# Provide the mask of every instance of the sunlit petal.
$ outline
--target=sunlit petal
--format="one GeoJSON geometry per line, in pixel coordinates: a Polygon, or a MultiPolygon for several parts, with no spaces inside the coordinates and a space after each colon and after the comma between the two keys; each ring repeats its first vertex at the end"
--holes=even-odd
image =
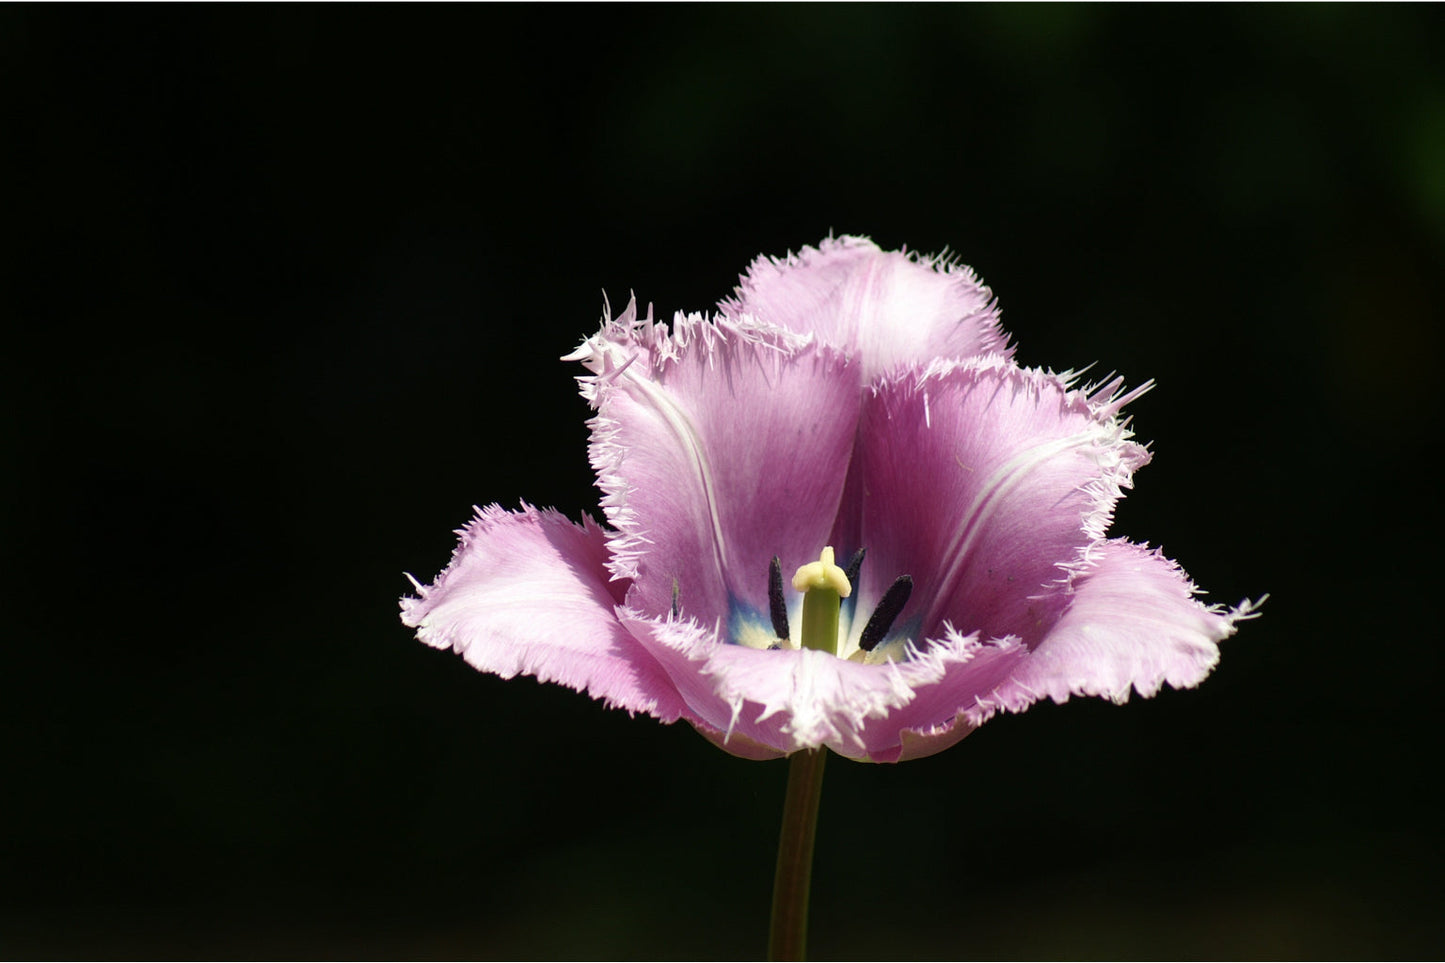
{"type": "Polygon", "coordinates": [[[507,678],[522,674],[565,685],[620,708],[648,713],[668,722],[680,717],[684,705],[663,671],[621,625],[613,611],[627,583],[608,581],[606,534],[587,518],[579,527],[555,512],[526,506],[514,514],[494,505],[480,511],[464,529],[450,565],[431,586],[417,586],[419,597],[402,599],[402,619],[429,646],[454,649],[476,668],[507,678]]]}
{"type": "Polygon", "coordinates": [[[670,330],[624,313],[578,354],[595,374],[584,379],[584,392],[597,408],[590,453],[604,493],[603,508],[616,533],[611,542],[613,572],[635,580],[627,604],[650,615],[666,614],[672,603],[675,585],[682,612],[702,618],[726,617],[737,602],[765,612],[769,561],[777,554],[793,567],[816,556],[835,515],[856,430],[858,394],[850,362],[837,351],[809,343],[780,328],[678,317],[670,330]]]}
{"type": "Polygon", "coordinates": [[[750,317],[818,338],[862,360],[859,373],[864,383],[900,366],[922,366],[938,358],[963,359],[977,355],[1010,353],[993,296],[969,267],[947,260],[881,250],[867,238],[847,236],[828,240],[783,259],[760,257],[751,265],[732,298],[720,306],[725,317],[750,317]]]}
{"type": "Polygon", "coordinates": [[[917,589],[903,619],[916,619],[915,639],[939,636],[945,622],[964,632],[979,631],[985,640],[1014,635],[1031,645],[1058,613],[1038,603],[1036,596],[1068,576],[1068,568],[1088,546],[1103,536],[1118,497],[1148,456],[1117,416],[1122,400],[1114,383],[1095,393],[1071,389],[1067,379],[993,358],[938,364],[881,381],[863,409],[850,483],[834,537],[840,544],[867,544],[870,554],[857,603],[866,610],[897,574],[910,573],[917,589]]]}
{"type": "Polygon", "coordinates": [[[1088,563],[1067,588],[1063,614],[1004,684],[965,714],[977,725],[998,709],[1018,711],[1044,696],[1061,703],[1072,695],[1093,695],[1123,703],[1132,691],[1146,697],[1155,695],[1165,683],[1176,688],[1192,687],[1204,679],[1219,660],[1219,643],[1236,632],[1238,622],[1254,615],[1255,605],[1247,601],[1230,611],[1205,605],[1197,597],[1197,590],[1179,566],[1156,550],[1121,540],[1110,540],[1095,547],[1088,563]]]}

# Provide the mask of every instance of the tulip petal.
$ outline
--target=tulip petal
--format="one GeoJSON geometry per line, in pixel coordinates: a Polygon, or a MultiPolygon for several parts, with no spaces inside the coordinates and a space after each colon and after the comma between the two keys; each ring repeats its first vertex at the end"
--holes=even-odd
{"type": "Polygon", "coordinates": [[[870,759],[876,762],[897,762],[924,757],[951,747],[978,726],[963,711],[987,706],[996,691],[1008,681],[1029,656],[1029,650],[1016,637],[981,643],[976,632],[966,637],[951,629],[944,638],[928,643],[919,657],[934,657],[942,651],[954,654],[944,661],[944,674],[936,682],[919,687],[914,700],[885,720],[868,720],[861,735],[872,748],[870,759]]]}
{"type": "MultiPolygon", "coordinates": [[[[1011,638],[981,648],[973,661],[952,664],[941,681],[919,689],[916,699],[884,721],[869,720],[862,734],[872,745],[885,742],[891,728],[903,725],[896,757],[875,751],[870,758],[879,762],[904,761],[929,755],[950,747],[999,711],[1022,711],[1045,696],[1060,704],[1073,695],[1100,696],[1122,704],[1132,691],[1151,698],[1166,683],[1178,689],[1198,685],[1219,661],[1219,642],[1235,633],[1238,622],[1256,616],[1256,604],[1247,600],[1231,611],[1204,605],[1184,572],[1160,552],[1122,540],[1108,540],[1091,547],[1087,567],[1076,572],[1070,584],[1061,587],[1063,614],[1032,651],[1011,638]]],[[[951,631],[944,644],[973,643],[951,631]]]]}
{"type": "Polygon", "coordinates": [[[633,306],[575,354],[595,374],[582,378],[583,392],[597,409],[590,452],[604,495],[602,506],[616,533],[610,544],[612,573],[635,581],[627,604],[651,616],[670,610],[675,587],[681,613],[726,620],[738,604],[766,613],[769,560],[780,555],[786,572],[818,556],[835,515],[854,438],[858,408],[857,380],[844,356],[779,328],[678,316],[671,329],[637,318],[633,306]]]}
{"type": "Polygon", "coordinates": [[[823,241],[816,249],[808,247],[782,260],[762,256],[753,262],[732,298],[720,304],[722,315],[736,319],[747,317],[816,337],[861,359],[862,384],[905,364],[921,366],[939,358],[960,359],[986,354],[1011,354],[992,293],[969,268],[943,259],[920,258],[904,252],[883,252],[867,238],[847,236],[823,241]]]}
{"type": "Polygon", "coordinates": [[[722,730],[701,722],[693,721],[692,725],[701,735],[715,746],[736,757],[754,761],[765,761],[784,757],[787,753],[758,742],[741,733],[722,730]]]}
{"type": "Polygon", "coordinates": [[[1067,379],[995,358],[932,365],[927,370],[881,381],[864,407],[850,483],[833,540],[843,545],[864,544],[870,552],[859,590],[859,611],[868,611],[896,575],[912,575],[915,598],[901,619],[915,621],[915,640],[943,636],[945,623],[988,640],[1014,636],[1032,646],[1058,612],[1036,598],[1064,581],[1084,550],[1104,535],[1117,499],[1148,454],[1116,416],[1121,405],[1139,393],[1119,396],[1117,381],[1096,392],[1071,390],[1067,379]]]}
{"type": "Polygon", "coordinates": [[[448,567],[429,588],[418,585],[419,597],[401,599],[402,622],[416,629],[419,640],[434,647],[455,649],[474,667],[507,678],[522,674],[565,685],[619,708],[647,713],[667,723],[678,719],[685,706],[665,672],[620,623],[614,611],[626,584],[608,580],[606,533],[586,517],[579,527],[554,511],[524,506],[515,514],[494,505],[480,511],[459,534],[462,538],[448,567]]]}
{"type": "Polygon", "coordinates": [[[998,688],[1024,649],[1014,642],[991,647],[960,637],[912,654],[909,660],[869,666],[810,649],[760,650],[722,643],[716,629],[693,622],[648,618],[623,610],[622,621],[666,670],[687,704],[685,715],[701,733],[728,751],[748,759],[827,746],[841,755],[858,760],[895,761],[900,753],[901,729],[911,726],[930,730],[951,725],[961,705],[956,701],[961,685],[940,694],[940,682],[969,673],[979,696],[998,688]]]}
{"type": "Polygon", "coordinates": [[[1231,611],[1205,605],[1196,598],[1198,591],[1178,565],[1155,550],[1123,540],[1106,540],[1093,548],[1087,568],[1080,570],[1066,589],[1067,606],[1054,626],[1004,684],[965,714],[975,726],[1000,709],[1020,711],[1044,696],[1061,703],[1073,695],[1103,696],[1117,703],[1127,699],[1132,689],[1147,698],[1156,694],[1165,682],[1176,688],[1193,687],[1203,680],[1218,662],[1220,641],[1234,634],[1237,622],[1254,616],[1256,603],[1245,601],[1231,611]]]}

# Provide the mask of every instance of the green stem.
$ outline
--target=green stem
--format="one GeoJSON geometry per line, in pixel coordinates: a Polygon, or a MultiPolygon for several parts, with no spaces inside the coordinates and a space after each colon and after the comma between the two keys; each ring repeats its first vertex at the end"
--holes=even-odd
{"type": "Polygon", "coordinates": [[[776,868],[768,958],[772,960],[802,960],[805,954],[813,850],[827,749],[794,752],[791,757],[776,868]]]}

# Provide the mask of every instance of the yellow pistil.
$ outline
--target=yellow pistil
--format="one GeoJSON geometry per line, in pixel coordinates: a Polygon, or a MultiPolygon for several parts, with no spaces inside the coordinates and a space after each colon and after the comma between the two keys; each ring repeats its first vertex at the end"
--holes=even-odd
{"type": "Polygon", "coordinates": [[[797,570],[792,583],[795,590],[804,593],[801,623],[801,647],[838,654],[839,600],[851,594],[851,586],[844,570],[835,564],[833,547],[822,548],[819,560],[802,566],[797,570]]]}

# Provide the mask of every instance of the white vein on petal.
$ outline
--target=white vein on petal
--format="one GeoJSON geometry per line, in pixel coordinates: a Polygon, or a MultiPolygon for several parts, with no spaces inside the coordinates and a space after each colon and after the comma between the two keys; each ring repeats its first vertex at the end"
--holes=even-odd
{"type": "Polygon", "coordinates": [[[1041,403],[1047,391],[1057,392],[1061,412],[1085,418],[1085,428],[1075,434],[1019,452],[992,472],[967,510],[961,512],[944,556],[949,567],[938,583],[923,623],[927,624],[936,616],[936,609],[947,601],[975,542],[1004,498],[1027,479],[1031,470],[1068,450],[1084,448],[1101,473],[1076,489],[1086,497],[1086,507],[1079,518],[1082,532],[1091,540],[1074,559],[1059,560],[1060,583],[1066,583],[1087,566],[1087,557],[1095,544],[1104,540],[1124,490],[1132,487],[1132,473],[1150,460],[1148,447],[1133,442],[1127,420],[1117,418],[1123,406],[1153,388],[1152,380],[1125,393],[1122,379],[1109,376],[1106,382],[1073,388],[1079,373],[1068,371],[1061,373],[1019,366],[1003,356],[992,355],[963,361],[937,359],[920,370],[899,373],[872,386],[876,396],[887,383],[900,384],[912,379],[911,388],[927,402],[929,384],[947,379],[956,372],[1002,373],[994,394],[1008,389],[1029,391],[1041,403]]]}
{"type": "Polygon", "coordinates": [[[606,305],[600,331],[562,359],[581,362],[592,374],[578,377],[580,393],[598,413],[590,421],[589,456],[598,477],[603,512],[614,531],[609,541],[609,569],[614,579],[636,577],[641,560],[651,542],[628,498],[632,490],[626,481],[623,467],[630,447],[617,440],[623,426],[601,411],[608,393],[626,384],[638,390],[662,417],[692,459],[702,481],[712,527],[715,562],[721,574],[727,571],[726,539],[721,527],[711,469],[692,420],[674,404],[660,383],[669,365],[680,360],[688,350],[703,351],[710,367],[721,345],[731,343],[751,345],[784,357],[812,344],[813,337],[758,321],[750,316],[710,318],[700,313],[675,314],[672,326],[654,321],[652,307],[639,319],[635,297],[630,298],[627,308],[614,319],[606,305]]]}

